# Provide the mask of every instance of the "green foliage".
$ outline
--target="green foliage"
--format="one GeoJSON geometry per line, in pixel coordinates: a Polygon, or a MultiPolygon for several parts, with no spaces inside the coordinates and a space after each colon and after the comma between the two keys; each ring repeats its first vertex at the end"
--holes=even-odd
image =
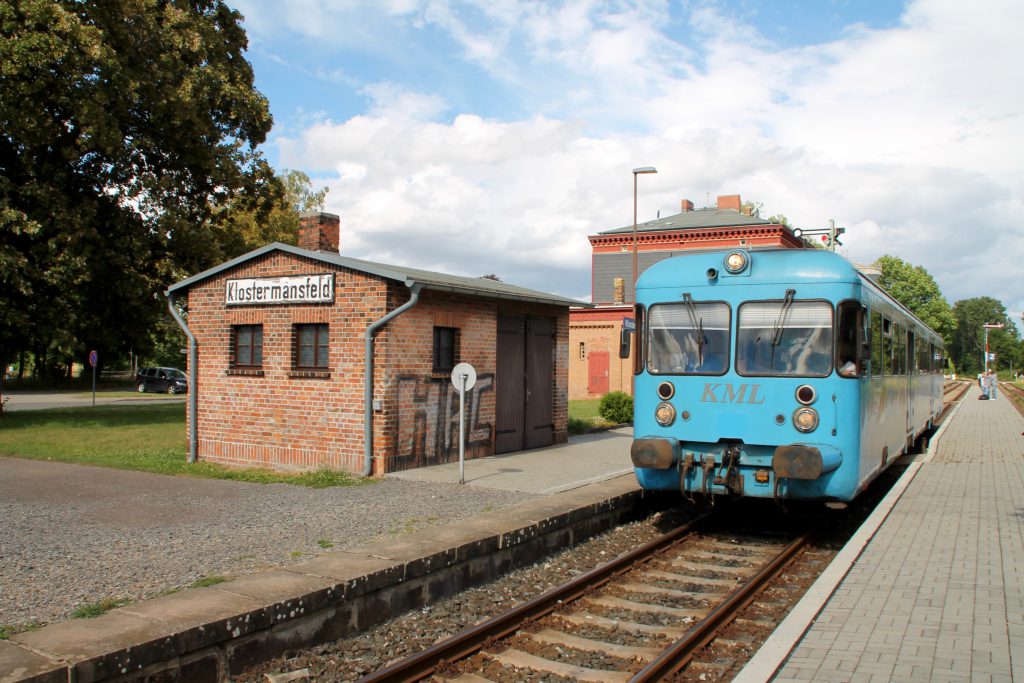
{"type": "Polygon", "coordinates": [[[930,274],[922,266],[913,266],[894,256],[886,255],[879,258],[875,265],[881,269],[880,285],[930,327],[942,336],[948,346],[951,343],[956,322],[949,304],[943,296],[937,284],[930,274]]]}
{"type": "Polygon", "coordinates": [[[256,205],[269,214],[285,198],[285,188],[258,151],[272,125],[267,99],[255,89],[252,69],[244,57],[247,41],[240,15],[221,0],[112,0],[103,3],[68,0],[0,1],[0,226],[0,363],[9,363],[20,351],[31,351],[39,372],[53,378],[66,377],[73,362],[84,363],[90,349],[97,349],[101,360],[150,352],[153,323],[167,315],[162,293],[171,283],[241,253],[233,212],[256,205]]]}
{"type": "Polygon", "coordinates": [[[217,575],[211,575],[198,579],[191,584],[191,587],[196,588],[207,587],[231,581],[228,577],[217,575]]]}
{"type": "Polygon", "coordinates": [[[1010,319],[1002,303],[991,297],[977,297],[956,302],[953,309],[956,325],[949,351],[958,371],[966,375],[978,374],[984,367],[985,324],[1004,324],[1003,329],[988,329],[989,351],[996,354],[996,360],[988,365],[995,369],[1008,369],[1012,361],[1015,368],[1020,368],[1024,359],[1018,330],[1010,319]]]}
{"type": "Polygon", "coordinates": [[[615,423],[625,423],[632,422],[633,416],[633,399],[629,394],[619,391],[614,391],[606,394],[600,399],[599,408],[599,413],[601,417],[610,422],[615,423]]]}
{"type": "Polygon", "coordinates": [[[84,604],[75,609],[72,613],[72,618],[94,618],[100,616],[110,610],[122,605],[127,604],[127,601],[116,599],[108,598],[97,602],[84,604]]]}

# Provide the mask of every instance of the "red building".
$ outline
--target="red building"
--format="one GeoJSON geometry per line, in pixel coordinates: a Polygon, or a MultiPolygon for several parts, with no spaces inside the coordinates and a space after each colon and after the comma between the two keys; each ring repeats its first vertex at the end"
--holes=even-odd
{"type": "Polygon", "coordinates": [[[719,196],[715,207],[696,209],[690,200],[682,200],[680,213],[638,224],[635,233],[632,225],[605,231],[589,237],[592,248],[592,308],[573,308],[570,312],[569,400],[596,398],[611,390],[631,393],[632,361],[618,358],[619,341],[624,319],[632,317],[633,285],[633,252],[635,239],[638,275],[655,263],[686,250],[739,247],[750,248],[804,248],[804,243],[787,226],[757,217],[743,207],[740,195],[719,196]]]}
{"type": "Polygon", "coordinates": [[[324,467],[369,475],[458,460],[458,395],[451,381],[452,367],[461,362],[471,363],[477,372],[477,383],[467,394],[467,459],[561,442],[567,440],[568,308],[580,302],[484,278],[462,277],[347,258],[339,254],[339,217],[320,213],[304,216],[299,248],[273,243],[173,285],[167,292],[173,309],[186,304],[190,343],[189,456],[232,465],[306,470],[324,467]]]}

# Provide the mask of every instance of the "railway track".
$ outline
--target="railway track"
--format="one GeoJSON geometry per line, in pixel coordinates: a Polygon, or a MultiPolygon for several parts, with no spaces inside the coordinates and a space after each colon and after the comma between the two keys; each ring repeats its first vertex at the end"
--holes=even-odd
{"type": "Polygon", "coordinates": [[[688,663],[802,551],[812,533],[767,533],[714,531],[707,515],[513,609],[361,679],[364,683],[430,680],[464,683],[517,680],[626,682],[664,680],[688,663]]]}

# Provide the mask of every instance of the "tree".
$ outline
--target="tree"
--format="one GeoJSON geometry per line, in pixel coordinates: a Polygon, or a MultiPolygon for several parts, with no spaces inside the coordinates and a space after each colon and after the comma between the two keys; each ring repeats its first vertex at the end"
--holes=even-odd
{"type": "Polygon", "coordinates": [[[951,342],[956,323],[952,310],[931,275],[922,266],[914,266],[894,256],[884,255],[877,260],[875,264],[882,271],[878,283],[926,324],[942,336],[948,346],[951,342]]]}
{"type": "Polygon", "coordinates": [[[71,0],[0,0],[0,227],[0,362],[7,362],[20,350],[28,349],[42,366],[66,367],[96,347],[102,359],[146,346],[155,321],[167,313],[161,292],[171,283],[223,260],[235,249],[229,212],[217,209],[235,204],[272,205],[279,181],[257,149],[272,125],[267,101],[254,87],[252,69],[243,55],[247,42],[239,14],[220,0],[110,0],[102,3],[71,0]]]}
{"type": "Polygon", "coordinates": [[[990,362],[988,366],[1007,370],[1012,362],[1015,368],[1021,367],[1021,349],[1019,333],[1016,327],[1009,318],[1002,303],[991,297],[986,296],[957,301],[953,308],[956,324],[950,349],[950,355],[959,370],[966,374],[974,374],[981,371],[984,367],[985,324],[1004,324],[1002,329],[988,329],[989,352],[997,354],[995,362],[990,362]]]}

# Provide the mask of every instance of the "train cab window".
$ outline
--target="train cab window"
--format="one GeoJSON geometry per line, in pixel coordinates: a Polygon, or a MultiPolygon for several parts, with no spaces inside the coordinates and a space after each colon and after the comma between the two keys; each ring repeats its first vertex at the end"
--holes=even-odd
{"type": "Polygon", "coordinates": [[[866,366],[866,360],[862,351],[866,334],[864,328],[867,318],[866,310],[858,300],[842,301],[837,307],[838,317],[836,347],[836,365],[837,371],[842,377],[853,378],[861,376],[866,366]]]}
{"type": "Polygon", "coordinates": [[[730,353],[730,308],[725,302],[696,302],[688,299],[682,303],[650,305],[646,322],[649,344],[646,360],[648,371],[654,374],[675,374],[720,375],[727,371],[730,353]]]}
{"type": "Polygon", "coordinates": [[[896,374],[896,365],[893,336],[895,327],[889,319],[883,316],[882,323],[882,364],[884,367],[884,374],[891,375],[896,374]]]}
{"type": "Polygon", "coordinates": [[[828,301],[798,301],[789,298],[781,301],[748,302],[741,305],[738,313],[737,354],[736,363],[738,372],[743,375],[826,376],[832,372],[833,358],[833,309],[828,301]]]}

